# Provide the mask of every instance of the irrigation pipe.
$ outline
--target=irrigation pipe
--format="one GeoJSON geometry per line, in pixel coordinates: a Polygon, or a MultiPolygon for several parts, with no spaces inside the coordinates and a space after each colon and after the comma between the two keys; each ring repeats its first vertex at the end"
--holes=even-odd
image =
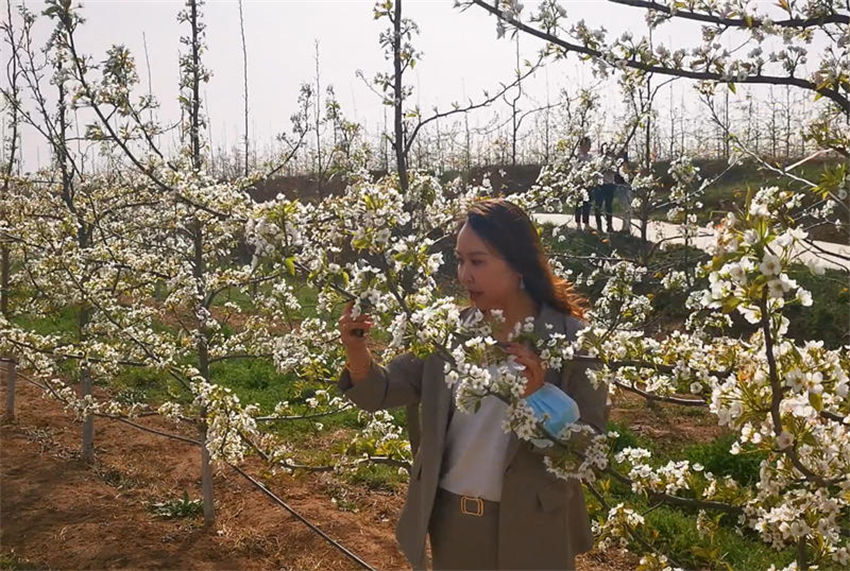
{"type": "MultiPolygon", "coordinates": [[[[376,571],[376,570],[344,546],[332,538],[297,512],[272,492],[263,484],[235,465],[227,464],[245,478],[276,503],[282,507],[313,531],[330,543],[334,547],[368,571],[376,571]]],[[[140,430],[166,437],[179,440],[198,446],[201,444],[187,438],[158,431],[113,415],[101,414],[95,415],[122,422],[140,430]]],[[[28,376],[19,375],[31,384],[46,391],[51,389],[28,376]]]]}
{"type": "MultiPolygon", "coordinates": [[[[92,413],[92,416],[109,419],[123,423],[145,432],[171,439],[184,442],[196,446],[201,446],[200,442],[183,436],[165,432],[156,429],[150,428],[122,417],[103,413],[92,413]]],[[[56,399],[63,403],[55,394],[51,387],[42,384],[29,376],[18,373],[19,376],[32,385],[54,395],[56,399]]],[[[149,413],[144,416],[152,416],[149,413]]]]}
{"type": "Polygon", "coordinates": [[[292,508],[268,489],[265,485],[254,478],[235,465],[227,464],[233,469],[249,481],[256,487],[271,499],[286,510],[300,521],[309,527],[313,531],[320,535],[334,547],[343,553],[362,567],[370,571],[377,571],[355,554],[339,543],[298,513],[292,508]]]}

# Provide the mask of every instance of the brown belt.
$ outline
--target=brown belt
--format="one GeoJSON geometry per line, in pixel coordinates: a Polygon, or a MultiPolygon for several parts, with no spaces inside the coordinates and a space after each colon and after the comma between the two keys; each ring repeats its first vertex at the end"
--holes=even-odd
{"type": "Polygon", "coordinates": [[[499,506],[499,502],[490,501],[482,498],[455,494],[439,487],[438,492],[441,497],[442,501],[446,502],[451,505],[457,506],[461,514],[477,517],[483,517],[486,511],[488,514],[497,510],[499,506]]]}

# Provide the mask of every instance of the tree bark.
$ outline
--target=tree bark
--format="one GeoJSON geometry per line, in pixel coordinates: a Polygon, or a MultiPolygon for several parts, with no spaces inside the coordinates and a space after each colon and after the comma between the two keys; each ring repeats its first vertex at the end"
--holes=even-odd
{"type": "Polygon", "coordinates": [[[314,45],[315,49],[315,79],[316,91],[314,119],[315,124],[316,148],[317,193],[320,198],[323,196],[324,186],[324,177],[325,175],[323,161],[321,141],[321,88],[320,75],[319,44],[317,40],[314,45]]]}
{"type": "Polygon", "coordinates": [[[215,519],[214,494],[212,476],[212,468],[210,454],[206,442],[206,426],[201,431],[201,471],[204,523],[208,526],[214,525],[215,519]]]}
{"type": "MultiPolygon", "coordinates": [[[[213,525],[215,521],[214,496],[212,477],[212,470],[209,451],[207,447],[207,427],[204,423],[201,436],[201,473],[204,509],[204,519],[206,525],[213,525]]],[[[203,230],[200,222],[196,219],[193,223],[194,248],[193,271],[197,286],[197,299],[206,300],[207,296],[203,284],[205,269],[203,254],[203,230]]],[[[199,323],[199,329],[197,338],[198,368],[200,375],[206,382],[210,382],[210,368],[208,340],[208,332],[205,323],[199,323]]],[[[206,424],[206,410],[202,410],[202,416],[206,424]]],[[[205,301],[201,301],[203,310],[207,310],[205,301]]]]}
{"type": "Polygon", "coordinates": [[[396,164],[399,180],[400,189],[403,194],[407,193],[409,186],[409,179],[407,167],[406,142],[403,119],[403,105],[404,101],[401,53],[402,38],[401,34],[402,12],[402,0],[395,0],[393,25],[394,32],[393,43],[394,91],[394,146],[396,157],[396,164]]]}
{"type": "Polygon", "coordinates": [[[243,61],[243,78],[244,100],[244,175],[247,179],[249,172],[249,108],[248,85],[248,71],[247,48],[244,23],[243,2],[239,0],[239,11],[241,38],[243,61]]]}
{"type": "MultiPolygon", "coordinates": [[[[81,459],[88,464],[94,461],[94,427],[92,415],[86,415],[83,421],[81,444],[81,459]]],[[[91,395],[92,389],[91,375],[88,365],[82,365],[80,372],[80,381],[81,393],[83,397],[91,395]]]]}
{"type": "Polygon", "coordinates": [[[7,360],[4,364],[7,394],[6,393],[5,412],[5,418],[12,421],[15,417],[15,401],[16,379],[17,374],[16,367],[16,362],[13,360],[7,360]]]}
{"type": "Polygon", "coordinates": [[[198,12],[196,0],[190,0],[190,23],[192,31],[191,41],[192,55],[192,72],[191,83],[192,95],[190,123],[190,139],[192,155],[193,168],[198,171],[201,167],[200,134],[200,98],[199,94],[200,78],[200,32],[198,20],[198,12]]]}

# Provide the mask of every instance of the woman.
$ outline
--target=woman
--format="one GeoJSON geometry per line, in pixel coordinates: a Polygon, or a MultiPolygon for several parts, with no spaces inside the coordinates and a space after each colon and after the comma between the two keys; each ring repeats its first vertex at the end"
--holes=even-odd
{"type": "MultiPolygon", "coordinates": [[[[397,527],[397,537],[406,556],[414,567],[422,567],[425,559],[425,536],[430,535],[434,569],[573,569],[575,555],[591,548],[592,537],[581,486],[577,481],[562,481],[547,471],[540,451],[500,428],[506,409],[495,397],[487,397],[475,415],[455,410],[451,389],[444,381],[444,363],[437,354],[421,360],[410,354],[400,355],[384,367],[374,363],[361,330],[368,332],[373,323],[367,314],[352,318],[350,309],[340,318],[339,327],[349,362],[338,383],[342,391],[361,408],[374,410],[421,403],[421,443],[413,464],[408,496],[397,527]]],[[[501,309],[505,322],[492,333],[523,368],[527,382],[524,396],[529,401],[553,388],[563,399],[578,405],[581,421],[603,431],[606,412],[606,388],[594,389],[587,378],[585,365],[569,361],[561,371],[546,370],[532,349],[508,341],[514,325],[534,316],[535,333],[542,338],[557,332],[572,339],[583,326],[581,300],[566,281],[554,277],[536,231],[527,214],[507,200],[493,199],[472,205],[456,238],[457,276],[474,306],[486,314],[501,309]]]]}

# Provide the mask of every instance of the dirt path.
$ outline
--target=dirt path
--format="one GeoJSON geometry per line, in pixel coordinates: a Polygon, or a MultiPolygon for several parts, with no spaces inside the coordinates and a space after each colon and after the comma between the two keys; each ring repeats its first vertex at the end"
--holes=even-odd
{"type": "MultiPolygon", "coordinates": [[[[91,467],[77,460],[79,428],[54,400],[41,398],[40,389],[19,381],[17,420],[1,424],[0,432],[0,568],[23,569],[157,569],[358,569],[356,564],[263,495],[231,469],[220,469],[215,476],[217,519],[215,529],[205,529],[200,518],[161,519],[151,514],[149,503],[182,496],[186,490],[193,499],[200,496],[198,449],[190,445],[159,437],[113,421],[96,420],[96,462],[91,467]]],[[[358,513],[341,511],[332,503],[329,489],[334,486],[333,475],[273,476],[256,463],[248,461],[245,468],[300,513],[377,569],[406,569],[406,563],[396,545],[393,530],[403,499],[403,493],[381,493],[349,485],[347,499],[359,507],[358,513]]],[[[614,552],[589,554],[579,561],[579,569],[609,571],[635,568],[633,557],[614,552]]],[[[163,422],[158,428],[174,431],[163,422]]]]}

